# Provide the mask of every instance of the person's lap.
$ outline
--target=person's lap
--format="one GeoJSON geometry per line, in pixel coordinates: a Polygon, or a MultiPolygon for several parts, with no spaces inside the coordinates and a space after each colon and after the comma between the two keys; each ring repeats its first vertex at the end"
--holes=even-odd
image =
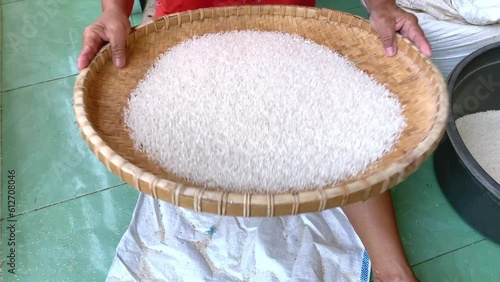
{"type": "Polygon", "coordinates": [[[119,244],[115,258],[106,281],[241,281],[368,281],[370,264],[363,246],[344,213],[339,209],[331,209],[324,212],[285,217],[259,218],[224,217],[199,213],[179,208],[141,193],[130,226],[119,244]]]}
{"type": "Polygon", "coordinates": [[[489,25],[485,26],[479,26],[455,22],[441,21],[428,14],[421,12],[410,11],[418,17],[419,23],[431,45],[433,54],[432,59],[439,69],[445,78],[447,78],[455,66],[459,64],[464,58],[473,52],[483,47],[496,42],[500,42],[500,24],[489,25]]]}

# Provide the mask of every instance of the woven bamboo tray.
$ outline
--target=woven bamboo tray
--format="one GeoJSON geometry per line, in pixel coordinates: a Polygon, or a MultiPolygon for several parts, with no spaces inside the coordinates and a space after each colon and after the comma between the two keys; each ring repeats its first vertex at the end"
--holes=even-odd
{"type": "Polygon", "coordinates": [[[75,86],[74,109],[78,125],[84,138],[92,151],[106,167],[124,181],[142,192],[172,204],[197,211],[222,215],[262,217],[281,216],[320,211],[361,201],[380,194],[395,186],[420,167],[436,148],[444,133],[448,112],[448,97],[445,82],[435,66],[406,39],[398,37],[399,54],[393,58],[386,58],[377,36],[366,20],[350,14],[324,9],[284,6],[241,6],[224,8],[206,9],[166,16],[133,32],[127,39],[128,65],[123,69],[117,69],[112,65],[109,46],[105,46],[87,68],[80,73],[75,86]],[[372,75],[397,95],[404,106],[408,125],[393,151],[371,167],[367,172],[333,186],[319,187],[315,190],[286,194],[248,194],[230,193],[219,189],[197,187],[160,168],[146,155],[134,150],[133,143],[124,128],[123,113],[131,93],[159,55],[184,40],[194,36],[217,32],[247,29],[269,31],[281,31],[300,35],[345,55],[359,68],[372,75]]]}

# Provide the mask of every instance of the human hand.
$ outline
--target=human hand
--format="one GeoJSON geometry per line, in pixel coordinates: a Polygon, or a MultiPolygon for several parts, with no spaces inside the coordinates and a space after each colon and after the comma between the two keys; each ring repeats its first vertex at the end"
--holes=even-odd
{"type": "Polygon", "coordinates": [[[78,59],[78,67],[80,70],[86,68],[99,50],[105,42],[111,42],[111,52],[113,63],[118,67],[124,67],[126,63],[126,38],[131,31],[131,25],[128,17],[121,9],[106,9],[96,21],[84,29],[82,49],[78,59]]]}
{"type": "Polygon", "coordinates": [[[372,27],[379,35],[380,39],[385,51],[386,55],[390,57],[394,56],[397,52],[396,39],[396,32],[399,32],[403,36],[413,42],[425,56],[431,56],[431,47],[418,23],[418,19],[413,14],[406,12],[400,8],[394,3],[384,3],[371,7],[370,16],[370,23],[372,27]]]}

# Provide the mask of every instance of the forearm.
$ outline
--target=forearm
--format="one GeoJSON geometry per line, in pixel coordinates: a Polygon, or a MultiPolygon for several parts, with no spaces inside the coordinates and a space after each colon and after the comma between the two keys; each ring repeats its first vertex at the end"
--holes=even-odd
{"type": "Polygon", "coordinates": [[[128,17],[131,13],[133,8],[134,2],[134,0],[103,0],[101,1],[102,5],[102,9],[103,11],[109,9],[117,9],[121,11],[128,17]]]}
{"type": "Polygon", "coordinates": [[[367,7],[369,12],[371,12],[375,7],[391,5],[396,5],[396,0],[364,0],[364,2],[367,7]]]}

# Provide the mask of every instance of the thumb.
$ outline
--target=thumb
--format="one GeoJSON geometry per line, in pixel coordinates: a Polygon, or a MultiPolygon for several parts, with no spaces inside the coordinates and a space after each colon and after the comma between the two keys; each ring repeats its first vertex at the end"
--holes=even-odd
{"type": "Polygon", "coordinates": [[[380,40],[383,46],[386,55],[390,57],[394,56],[397,53],[396,40],[395,21],[393,17],[385,15],[383,15],[373,19],[373,23],[372,26],[374,30],[378,32],[380,40]]]}
{"type": "Polygon", "coordinates": [[[109,36],[111,47],[111,53],[113,62],[116,67],[121,68],[125,66],[126,62],[126,39],[127,33],[125,32],[115,32],[111,34],[109,34],[109,36]]]}

